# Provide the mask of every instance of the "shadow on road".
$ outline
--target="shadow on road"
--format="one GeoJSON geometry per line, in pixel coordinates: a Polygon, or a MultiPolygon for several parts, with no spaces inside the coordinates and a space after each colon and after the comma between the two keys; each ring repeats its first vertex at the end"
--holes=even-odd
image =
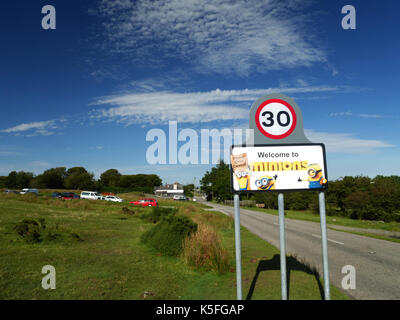
{"type": "MultiPolygon", "coordinates": [[[[288,256],[286,260],[287,278],[287,295],[290,300],[290,272],[293,270],[302,271],[308,274],[314,275],[315,279],[317,282],[322,300],[324,300],[324,292],[322,284],[320,280],[319,274],[317,270],[299,261],[293,256],[288,256]]],[[[268,260],[261,260],[258,265],[256,272],[251,284],[246,300],[251,300],[260,272],[271,270],[280,270],[280,255],[276,254],[272,259],[268,260]]]]}

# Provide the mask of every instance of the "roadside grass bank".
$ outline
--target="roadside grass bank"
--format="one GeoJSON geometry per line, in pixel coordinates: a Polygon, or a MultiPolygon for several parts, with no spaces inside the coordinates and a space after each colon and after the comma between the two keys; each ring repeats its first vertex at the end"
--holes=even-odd
{"type": "MultiPolygon", "coordinates": [[[[400,232],[400,222],[389,222],[366,220],[360,220],[352,219],[344,217],[336,216],[326,216],[327,224],[350,227],[366,229],[370,229],[383,230],[389,231],[400,232]]],[[[285,217],[292,219],[315,222],[320,222],[320,218],[319,215],[314,213],[310,210],[303,211],[285,210],[285,217]]],[[[241,208],[250,210],[257,211],[278,216],[278,210],[258,208],[256,207],[241,206],[241,208]]]]}
{"type": "MultiPolygon", "coordinates": [[[[199,229],[208,231],[197,236],[213,239],[205,245],[205,252],[211,255],[214,249],[220,252],[213,256],[221,257],[216,267],[208,265],[200,254],[189,251],[193,258],[201,258],[199,263],[185,261],[185,254],[174,256],[166,255],[141,241],[142,235],[158,224],[141,218],[151,212],[153,208],[137,208],[125,203],[117,203],[102,201],[55,199],[46,194],[38,196],[30,195],[1,195],[0,196],[0,299],[167,299],[236,299],[236,285],[233,219],[222,214],[204,210],[200,203],[158,199],[161,207],[176,207],[176,216],[185,216],[199,225],[199,229]],[[41,284],[43,275],[41,271],[44,265],[53,265],[56,269],[56,290],[43,290],[41,284]],[[31,242],[19,234],[17,230],[38,233],[34,238],[38,240],[31,242]],[[30,222],[26,228],[23,222],[22,227],[15,229],[17,225],[25,220],[30,222]],[[215,249],[210,245],[219,242],[215,249]]],[[[280,299],[279,251],[242,227],[243,295],[250,299],[280,299]]],[[[289,275],[289,299],[321,299],[321,279],[310,267],[293,257],[288,257],[289,275]]],[[[343,292],[331,286],[332,299],[349,299],[343,292]]],[[[140,199],[141,194],[130,193],[118,195],[127,200],[140,199]]]]}
{"type": "Polygon", "coordinates": [[[386,236],[372,233],[368,232],[360,232],[347,230],[339,229],[331,227],[328,227],[329,229],[337,231],[349,233],[357,235],[369,237],[377,239],[389,241],[393,242],[400,243],[400,237],[394,236],[386,236]]]}

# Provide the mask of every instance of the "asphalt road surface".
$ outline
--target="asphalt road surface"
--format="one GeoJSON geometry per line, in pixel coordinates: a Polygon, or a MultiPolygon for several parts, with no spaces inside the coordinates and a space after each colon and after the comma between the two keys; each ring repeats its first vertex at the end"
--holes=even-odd
{"type": "MultiPolygon", "coordinates": [[[[356,271],[356,289],[343,290],[355,299],[379,299],[396,300],[400,299],[400,243],[391,242],[332,230],[328,229],[328,257],[331,283],[342,289],[342,280],[345,275],[341,273],[343,266],[348,265],[354,266],[356,271]]],[[[294,254],[301,259],[316,267],[322,278],[323,272],[322,263],[321,232],[319,223],[296,220],[285,218],[286,248],[286,255],[294,254]]],[[[278,216],[241,208],[240,213],[241,225],[279,249],[279,231],[278,216]]],[[[207,202],[206,204],[223,213],[233,217],[233,207],[207,202]]],[[[242,246],[246,245],[242,241],[242,246]]]]}

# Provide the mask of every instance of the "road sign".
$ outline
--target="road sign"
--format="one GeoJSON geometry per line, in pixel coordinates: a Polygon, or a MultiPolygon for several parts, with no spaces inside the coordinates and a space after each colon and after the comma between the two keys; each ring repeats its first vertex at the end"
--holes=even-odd
{"type": "Polygon", "coordinates": [[[256,100],[252,105],[249,115],[249,128],[254,130],[254,144],[275,144],[298,143],[311,143],[304,134],[302,114],[300,109],[294,100],[282,94],[275,93],[266,95],[256,100]]]}
{"type": "Polygon", "coordinates": [[[233,146],[231,153],[232,174],[231,175],[231,186],[234,193],[258,192],[320,190],[324,190],[327,186],[327,174],[324,144],[286,144],[284,145],[258,145],[253,147],[241,146],[233,146]]]}
{"type": "Polygon", "coordinates": [[[326,220],[324,190],[327,186],[327,175],[325,149],[323,144],[313,144],[305,137],[301,110],[292,98],[278,93],[274,93],[262,97],[256,100],[251,107],[249,115],[249,128],[254,130],[254,139],[247,140],[247,145],[241,146],[232,146],[231,153],[231,186],[234,194],[235,228],[236,265],[237,281],[237,299],[242,299],[241,257],[240,234],[240,204],[239,193],[279,191],[278,202],[280,242],[281,291],[283,300],[287,300],[286,255],[284,213],[284,196],[283,191],[306,190],[319,190],[319,207],[321,222],[321,232],[324,280],[324,298],[330,300],[330,291],[327,247],[326,220]]]}
{"type": "Polygon", "coordinates": [[[267,137],[273,139],[281,139],[286,137],[290,135],[293,131],[296,126],[297,119],[296,114],[293,108],[290,104],[285,101],[281,99],[269,99],[262,102],[257,109],[255,116],[255,120],[257,127],[260,131],[263,134],[267,137]]]}

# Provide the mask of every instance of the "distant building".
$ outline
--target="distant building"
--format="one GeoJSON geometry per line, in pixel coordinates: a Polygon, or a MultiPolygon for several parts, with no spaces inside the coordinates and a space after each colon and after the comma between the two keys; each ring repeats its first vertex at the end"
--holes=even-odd
{"type": "Polygon", "coordinates": [[[182,195],[184,194],[183,185],[176,182],[172,184],[167,184],[163,186],[155,187],[154,190],[155,195],[159,195],[158,196],[171,198],[175,195],[182,195]]]}

